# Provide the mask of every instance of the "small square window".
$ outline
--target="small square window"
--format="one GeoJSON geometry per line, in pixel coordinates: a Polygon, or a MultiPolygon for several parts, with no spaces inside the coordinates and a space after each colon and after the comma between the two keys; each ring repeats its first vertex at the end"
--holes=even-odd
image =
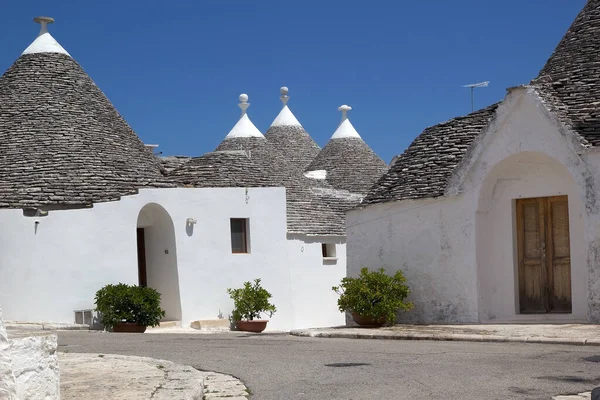
{"type": "Polygon", "coordinates": [[[249,253],[248,238],[248,220],[246,219],[233,218],[230,220],[231,232],[231,239],[232,253],[240,254],[241,253],[249,253]]]}
{"type": "Polygon", "coordinates": [[[323,258],[327,258],[329,259],[336,258],[336,245],[334,244],[329,244],[323,243],[322,246],[322,252],[323,258]]]}

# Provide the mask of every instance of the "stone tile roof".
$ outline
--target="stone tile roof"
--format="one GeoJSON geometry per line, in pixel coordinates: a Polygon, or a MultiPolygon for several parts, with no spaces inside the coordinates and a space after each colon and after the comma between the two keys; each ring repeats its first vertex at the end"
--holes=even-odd
{"type": "Polygon", "coordinates": [[[280,125],[269,127],[265,136],[281,154],[284,158],[288,160],[293,167],[303,172],[317,156],[321,149],[318,145],[306,131],[302,126],[280,125]]]}
{"type": "Polygon", "coordinates": [[[171,172],[177,168],[178,168],[192,159],[192,157],[186,156],[157,156],[158,161],[159,161],[163,168],[167,173],[171,172]]]}
{"type": "Polygon", "coordinates": [[[342,138],[332,138],[321,151],[305,171],[311,171],[326,170],[326,182],[336,189],[345,190],[354,193],[366,194],[373,185],[388,169],[387,164],[359,137],[346,137],[342,138]]]}
{"type": "Polygon", "coordinates": [[[90,206],[94,203],[117,200],[122,196],[136,193],[140,187],[173,187],[172,183],[165,180],[162,174],[162,167],[78,63],[67,54],[51,53],[23,54],[0,78],[0,207],[12,208],[64,206],[90,206]]]}
{"type": "Polygon", "coordinates": [[[230,151],[216,151],[192,159],[169,172],[168,175],[177,182],[185,186],[202,187],[261,187],[274,186],[271,181],[264,173],[262,166],[257,164],[253,158],[245,150],[238,150],[230,151]]]}
{"type": "Polygon", "coordinates": [[[474,140],[488,124],[495,114],[498,104],[494,105],[465,116],[453,119],[444,123],[427,128],[420,134],[390,168],[386,174],[382,176],[364,199],[362,204],[371,204],[408,199],[429,198],[443,196],[450,178],[455,168],[464,157],[474,140]]]}
{"type": "Polygon", "coordinates": [[[349,208],[357,204],[356,199],[349,200],[338,194],[332,194],[333,190],[327,183],[310,179],[295,171],[286,158],[265,137],[234,137],[224,139],[214,152],[193,159],[171,172],[169,176],[184,186],[207,187],[285,187],[287,207],[287,232],[310,235],[345,235],[345,212],[339,211],[343,205],[349,208]],[[336,195],[343,198],[332,201],[336,195]]]}
{"type": "Polygon", "coordinates": [[[536,87],[542,98],[548,106],[562,121],[582,138],[585,144],[596,146],[600,145],[600,0],[589,0],[566,33],[541,71],[538,77],[532,81],[532,85],[536,87]]]}

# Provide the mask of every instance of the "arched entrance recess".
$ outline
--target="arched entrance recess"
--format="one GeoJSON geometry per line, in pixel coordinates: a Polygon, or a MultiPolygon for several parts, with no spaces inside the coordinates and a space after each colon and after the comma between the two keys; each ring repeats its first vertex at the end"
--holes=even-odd
{"type": "Polygon", "coordinates": [[[587,319],[587,271],[584,214],[583,204],[579,188],[568,169],[556,159],[545,154],[536,152],[520,152],[506,158],[495,165],[483,180],[479,194],[476,218],[476,248],[478,272],[480,321],[489,322],[533,321],[587,319]]]}
{"type": "Polygon", "coordinates": [[[178,274],[176,245],[174,227],[171,217],[163,207],[153,202],[143,207],[138,216],[137,225],[138,265],[139,285],[155,288],[161,295],[161,305],[166,313],[164,320],[171,321],[181,321],[181,305],[178,274]]]}

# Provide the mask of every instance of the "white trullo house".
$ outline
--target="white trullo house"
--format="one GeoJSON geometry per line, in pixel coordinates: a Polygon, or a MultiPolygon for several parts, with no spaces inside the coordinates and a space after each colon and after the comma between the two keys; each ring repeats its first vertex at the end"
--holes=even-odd
{"type": "Polygon", "coordinates": [[[345,236],[345,211],[359,203],[368,189],[387,168],[358,135],[346,117],[347,106],[341,107],[345,118],[325,148],[321,150],[287,107],[287,88],[281,88],[284,106],[265,136],[252,124],[247,113],[248,96],[240,95],[241,118],[215,150],[200,157],[155,157],[150,145],[146,147],[84,70],[46,30],[51,18],[38,18],[43,30],[0,79],[0,299],[6,320],[73,322],[75,310],[92,310],[95,292],[105,284],[121,282],[151,286],[160,292],[167,319],[187,326],[193,321],[227,317],[233,307],[225,289],[240,286],[244,281],[261,278],[279,311],[271,318],[270,330],[343,324],[344,317],[336,308],[336,295],[330,290],[346,273],[345,236]]]}
{"type": "Polygon", "coordinates": [[[404,270],[411,288],[415,309],[399,316],[402,321],[435,322],[600,322],[600,0],[589,0],[537,77],[528,84],[508,89],[507,95],[499,104],[425,129],[397,159],[366,197],[362,206],[349,212],[347,236],[349,275],[356,275],[361,267],[384,267],[390,272],[404,270]]]}

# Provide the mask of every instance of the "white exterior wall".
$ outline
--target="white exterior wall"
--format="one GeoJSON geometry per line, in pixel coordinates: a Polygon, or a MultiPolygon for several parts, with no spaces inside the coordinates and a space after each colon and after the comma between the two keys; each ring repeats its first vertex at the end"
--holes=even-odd
{"type": "Polygon", "coordinates": [[[587,277],[584,211],[578,189],[567,169],[552,158],[540,153],[521,152],[496,165],[490,173],[482,190],[477,216],[477,259],[479,267],[480,311],[480,319],[485,322],[493,322],[497,320],[504,322],[537,321],[548,319],[555,321],[560,319],[565,320],[587,321],[587,277]],[[571,264],[572,314],[555,314],[519,315],[517,252],[515,223],[516,219],[514,199],[532,197],[543,197],[567,194],[569,205],[571,264]]]}
{"type": "Polygon", "coordinates": [[[286,208],[284,188],[239,188],[205,189],[142,189],[138,195],[124,197],[118,202],[100,203],[89,209],[50,211],[47,217],[24,217],[21,210],[0,210],[0,304],[4,305],[6,320],[74,322],[73,310],[94,308],[94,295],[97,290],[108,283],[138,284],[138,274],[136,230],[140,211],[149,204],[140,218],[139,227],[146,227],[146,247],[148,282],[151,287],[164,288],[163,305],[171,319],[176,319],[180,311],[182,324],[187,327],[192,320],[216,319],[220,313],[227,319],[234,305],[225,290],[230,287],[240,287],[244,281],[261,278],[264,287],[273,294],[273,302],[278,310],[271,319],[268,329],[278,330],[339,324],[336,313],[327,313],[325,317],[316,310],[337,308],[330,287],[324,293],[316,289],[325,282],[339,281],[345,272],[345,259],[340,257],[334,271],[323,280],[321,275],[329,266],[323,266],[319,243],[306,244],[304,253],[296,251],[301,242],[286,239],[286,208]],[[230,218],[249,218],[250,254],[231,254],[230,218]],[[168,226],[161,213],[155,211],[161,209],[168,213],[173,223],[174,241],[166,229],[155,230],[157,226],[168,226]],[[187,218],[195,218],[198,222],[192,226],[186,223],[187,218]],[[178,286],[180,298],[172,296],[178,286]],[[143,217],[149,209],[150,219],[143,217]],[[181,311],[176,309],[179,299],[181,311]],[[296,308],[292,301],[300,302],[296,308]]]}
{"type": "Polygon", "coordinates": [[[377,269],[383,267],[389,275],[400,269],[404,272],[411,292],[410,299],[416,306],[412,311],[399,314],[398,320],[404,322],[477,322],[477,293],[475,255],[469,249],[474,240],[473,222],[467,209],[463,208],[459,199],[448,199],[443,201],[422,200],[376,205],[348,213],[347,247],[349,276],[357,276],[361,268],[377,269]]]}
{"type": "Polygon", "coordinates": [[[415,306],[413,311],[401,316],[400,320],[427,322],[442,322],[599,321],[600,287],[600,253],[599,249],[597,191],[600,168],[600,154],[587,153],[563,127],[549,115],[534,93],[522,87],[510,93],[498,110],[496,120],[476,143],[452,178],[448,197],[374,205],[348,213],[348,275],[356,275],[362,265],[374,268],[382,266],[392,272],[399,268],[405,270],[415,306]],[[516,275],[516,256],[514,203],[519,198],[552,196],[568,194],[570,221],[572,297],[573,312],[568,314],[519,315],[518,310],[518,283],[516,275]]]}
{"type": "Polygon", "coordinates": [[[293,325],[295,328],[324,327],[339,326],[344,325],[345,317],[337,308],[337,301],[339,297],[331,288],[340,284],[341,280],[346,274],[346,252],[345,237],[334,238],[313,236],[309,237],[302,235],[288,236],[291,295],[295,318],[293,325]],[[322,243],[330,243],[336,246],[336,260],[324,260],[322,256],[322,243]]]}

